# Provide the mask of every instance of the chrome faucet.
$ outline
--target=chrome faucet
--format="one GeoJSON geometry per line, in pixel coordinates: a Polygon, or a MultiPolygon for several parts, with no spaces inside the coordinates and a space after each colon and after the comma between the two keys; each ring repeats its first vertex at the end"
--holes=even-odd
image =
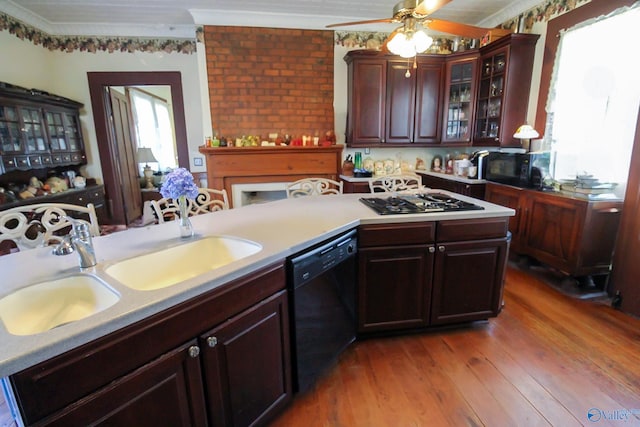
{"type": "Polygon", "coordinates": [[[62,217],[71,223],[72,228],[68,236],[54,249],[53,253],[56,255],[66,255],[75,251],[79,254],[80,268],[88,268],[96,265],[96,257],[89,228],[89,224],[67,216],[62,217]]]}

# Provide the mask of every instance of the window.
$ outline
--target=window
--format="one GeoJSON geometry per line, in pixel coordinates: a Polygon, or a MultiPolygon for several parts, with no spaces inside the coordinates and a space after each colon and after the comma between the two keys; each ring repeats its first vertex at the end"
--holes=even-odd
{"type": "MultiPolygon", "coordinates": [[[[136,88],[128,88],[129,94],[132,101],[135,127],[138,146],[151,148],[155,158],[158,162],[157,170],[163,170],[176,168],[178,164],[175,140],[172,121],[167,101],[160,97],[136,88]]],[[[154,165],[150,165],[152,169],[156,169],[154,165]]]]}
{"type": "Polygon", "coordinates": [[[555,179],[570,179],[584,172],[593,175],[602,182],[626,183],[640,99],[640,81],[636,76],[637,56],[631,52],[636,48],[620,41],[632,43],[640,37],[640,8],[637,4],[630,8],[623,8],[607,16],[588,21],[564,32],[561,36],[547,108],[547,125],[546,138],[550,137],[551,147],[555,154],[555,179]]]}

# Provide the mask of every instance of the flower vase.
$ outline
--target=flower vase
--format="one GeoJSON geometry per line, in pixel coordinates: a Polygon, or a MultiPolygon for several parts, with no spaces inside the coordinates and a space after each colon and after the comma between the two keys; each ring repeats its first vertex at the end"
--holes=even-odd
{"type": "Polygon", "coordinates": [[[189,238],[194,235],[194,231],[190,219],[188,215],[188,199],[184,196],[180,196],[178,199],[179,214],[178,223],[180,231],[180,237],[185,238],[189,238]]]}

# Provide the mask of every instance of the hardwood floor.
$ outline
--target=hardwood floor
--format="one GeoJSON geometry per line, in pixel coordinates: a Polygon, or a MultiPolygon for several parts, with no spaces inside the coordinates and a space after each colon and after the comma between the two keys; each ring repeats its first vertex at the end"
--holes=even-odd
{"type": "Polygon", "coordinates": [[[325,375],[311,391],[296,398],[293,403],[271,426],[394,427],[430,426],[580,426],[640,426],[640,320],[624,314],[602,303],[575,299],[562,294],[529,273],[510,266],[505,285],[505,307],[499,317],[464,328],[397,337],[366,340],[355,343],[342,355],[337,365],[325,375]]]}

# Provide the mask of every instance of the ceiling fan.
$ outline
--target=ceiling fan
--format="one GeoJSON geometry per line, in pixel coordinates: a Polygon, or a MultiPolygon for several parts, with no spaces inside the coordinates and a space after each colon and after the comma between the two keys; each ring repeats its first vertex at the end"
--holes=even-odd
{"type": "MultiPolygon", "coordinates": [[[[403,25],[391,33],[384,43],[387,49],[393,53],[406,58],[410,58],[427,50],[434,40],[419,27],[428,28],[432,30],[476,39],[481,38],[491,31],[496,29],[483,28],[465,24],[430,18],[430,15],[452,0],[402,0],[393,7],[393,14],[391,18],[357,21],[327,25],[326,28],[375,23],[398,23],[403,25]]],[[[500,30],[507,34],[509,30],[500,30]]]]}

